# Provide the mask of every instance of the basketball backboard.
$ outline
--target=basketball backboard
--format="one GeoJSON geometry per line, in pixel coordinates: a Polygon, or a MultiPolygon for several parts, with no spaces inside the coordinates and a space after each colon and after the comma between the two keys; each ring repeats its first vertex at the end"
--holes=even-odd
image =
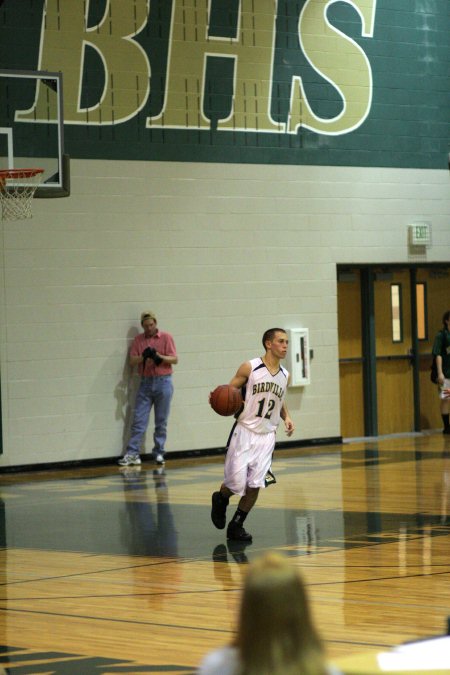
{"type": "Polygon", "coordinates": [[[34,197],[61,197],[68,196],[70,192],[69,158],[64,152],[63,99],[62,74],[57,72],[6,70],[0,70],[0,169],[43,168],[44,172],[42,182],[36,192],[34,197]]]}

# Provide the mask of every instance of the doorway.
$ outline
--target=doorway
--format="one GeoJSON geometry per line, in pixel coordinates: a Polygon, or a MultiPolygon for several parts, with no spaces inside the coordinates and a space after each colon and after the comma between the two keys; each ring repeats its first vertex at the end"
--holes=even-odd
{"type": "Polygon", "coordinates": [[[384,268],[378,265],[338,266],[338,315],[341,433],[343,437],[364,437],[439,428],[441,424],[436,388],[430,381],[429,374],[432,347],[435,335],[441,327],[442,314],[450,307],[450,267],[448,263],[428,265],[392,265],[384,268]]]}

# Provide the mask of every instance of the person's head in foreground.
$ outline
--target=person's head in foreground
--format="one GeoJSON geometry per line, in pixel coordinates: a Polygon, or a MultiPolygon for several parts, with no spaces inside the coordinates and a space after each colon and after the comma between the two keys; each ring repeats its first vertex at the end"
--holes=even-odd
{"type": "Polygon", "coordinates": [[[235,675],[325,675],[327,671],[321,641],[312,622],[305,588],[299,572],[287,558],[275,553],[267,553],[250,565],[245,581],[240,611],[238,629],[235,644],[239,653],[240,667],[235,675]]]}

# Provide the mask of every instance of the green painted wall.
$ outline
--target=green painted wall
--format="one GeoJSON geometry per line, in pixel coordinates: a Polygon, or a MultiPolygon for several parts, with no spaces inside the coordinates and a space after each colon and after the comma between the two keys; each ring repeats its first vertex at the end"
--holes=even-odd
{"type": "MultiPolygon", "coordinates": [[[[64,78],[66,151],[75,158],[294,164],[385,167],[446,168],[450,134],[450,29],[448,0],[346,0],[328,3],[324,0],[211,0],[211,12],[208,16],[208,0],[136,0],[127,3],[120,0],[48,0],[45,6],[42,0],[5,0],[0,7],[0,62],[2,68],[62,71],[64,78]]],[[[16,109],[31,110],[20,114],[23,122],[45,113],[44,91],[24,91],[12,103],[16,109]]],[[[35,124],[36,138],[43,131],[35,124]]]]}

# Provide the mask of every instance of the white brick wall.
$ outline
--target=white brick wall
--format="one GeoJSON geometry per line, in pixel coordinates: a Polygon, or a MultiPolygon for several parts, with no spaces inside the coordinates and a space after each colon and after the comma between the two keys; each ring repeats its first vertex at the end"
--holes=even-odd
{"type": "Polygon", "coordinates": [[[208,392],[217,384],[228,381],[242,361],[262,353],[261,334],[271,325],[308,326],[314,355],[311,386],[290,392],[288,404],[297,424],[296,440],[340,435],[336,290],[336,263],[408,262],[407,225],[416,220],[428,220],[433,226],[433,245],[424,259],[428,262],[450,260],[450,195],[448,171],[258,165],[72,161],[72,193],[69,199],[34,200],[34,220],[2,223],[3,251],[1,277],[1,362],[3,421],[3,466],[111,457],[122,452],[124,421],[135,383],[126,366],[127,347],[139,328],[138,318],[142,309],[155,310],[161,328],[174,333],[180,360],[174,370],[175,393],[169,428],[167,451],[198,449],[223,446],[231,421],[216,416],[207,405],[208,392]]]}

